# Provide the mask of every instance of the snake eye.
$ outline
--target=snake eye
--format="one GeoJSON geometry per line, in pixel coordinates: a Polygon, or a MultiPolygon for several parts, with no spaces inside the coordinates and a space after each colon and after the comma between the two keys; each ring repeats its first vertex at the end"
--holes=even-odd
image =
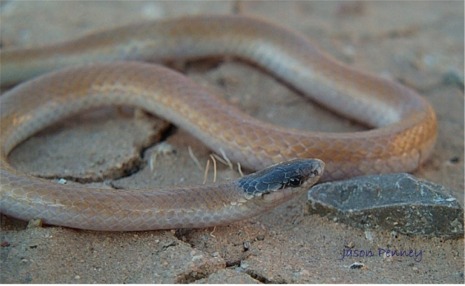
{"type": "Polygon", "coordinates": [[[301,179],[299,178],[290,178],[290,179],[287,184],[288,186],[293,187],[299,187],[302,183],[301,179]]]}

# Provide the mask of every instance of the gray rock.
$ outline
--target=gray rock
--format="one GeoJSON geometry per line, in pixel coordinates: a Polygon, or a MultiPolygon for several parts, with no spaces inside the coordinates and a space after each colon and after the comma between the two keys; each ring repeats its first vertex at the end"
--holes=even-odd
{"type": "Polygon", "coordinates": [[[403,173],[399,174],[375,175],[354,178],[349,180],[316,185],[308,193],[308,197],[310,213],[316,213],[358,228],[367,229],[375,229],[380,228],[390,231],[395,231],[403,234],[429,236],[458,237],[463,237],[464,231],[464,214],[463,209],[455,198],[450,195],[446,187],[424,180],[420,179],[408,174],[403,173]]]}

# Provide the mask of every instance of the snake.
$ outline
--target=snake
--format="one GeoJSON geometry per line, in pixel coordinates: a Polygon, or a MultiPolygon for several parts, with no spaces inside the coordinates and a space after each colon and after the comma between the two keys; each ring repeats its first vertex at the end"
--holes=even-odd
{"type": "Polygon", "coordinates": [[[44,223],[74,228],[108,231],[123,231],[180,228],[195,228],[222,225],[248,218],[271,209],[303,192],[318,181],[333,181],[362,175],[414,171],[430,157],[437,137],[437,119],[431,104],[414,90],[391,79],[360,71],[336,60],[310,42],[304,35],[261,18],[241,15],[198,15],[144,22],[92,33],[76,39],[38,47],[1,49],[1,85],[6,86],[19,83],[0,97],[0,159],[1,213],[24,220],[40,218],[44,223]],[[210,185],[129,190],[119,190],[62,184],[29,175],[16,169],[8,160],[9,153],[20,143],[50,125],[90,108],[121,105],[139,108],[167,120],[196,137],[212,150],[251,170],[263,170],[236,180],[210,185]],[[162,65],[173,60],[198,60],[212,57],[228,57],[256,66],[303,95],[342,116],[367,125],[367,130],[352,132],[335,132],[305,131],[277,126],[253,117],[207,87],[200,86],[185,76],[162,65]]]}

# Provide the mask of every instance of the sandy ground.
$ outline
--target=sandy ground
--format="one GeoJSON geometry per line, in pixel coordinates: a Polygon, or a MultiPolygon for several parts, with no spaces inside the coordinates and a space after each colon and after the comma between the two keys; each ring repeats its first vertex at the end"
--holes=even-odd
{"type": "MultiPolygon", "coordinates": [[[[386,231],[363,231],[313,215],[306,215],[305,199],[299,199],[259,217],[227,226],[211,229],[122,233],[104,233],[56,227],[26,227],[27,223],[1,216],[1,283],[175,283],[180,282],[215,283],[464,283],[464,239],[453,239],[409,237],[386,231]],[[345,245],[352,245],[354,250],[373,251],[373,257],[341,257],[345,245]],[[378,253],[387,249],[414,251],[410,257],[389,257],[378,253]],[[353,262],[365,263],[362,269],[349,269],[353,262]]],[[[464,174],[464,94],[463,90],[464,48],[464,3],[459,1],[413,2],[201,2],[81,2],[1,1],[1,47],[32,46],[69,39],[96,30],[140,21],[203,13],[240,13],[264,17],[304,33],[317,45],[340,60],[358,68],[393,78],[417,90],[433,103],[439,119],[439,139],[432,158],[415,175],[447,186],[463,205],[464,174]]],[[[188,154],[189,147],[204,165],[211,152],[200,142],[183,131],[134,111],[108,109],[91,112],[59,124],[22,143],[10,156],[14,165],[27,172],[52,178],[67,177],[94,184],[130,188],[179,184],[200,184],[203,180],[203,171],[196,166],[188,154]],[[165,130],[163,139],[170,147],[171,152],[159,151],[160,130],[165,130]],[[139,170],[130,177],[124,175],[130,170],[139,170]]],[[[186,74],[200,83],[215,89],[249,113],[259,118],[279,125],[311,130],[352,131],[364,128],[319,108],[265,73],[244,64],[226,59],[218,62],[196,62],[182,65],[186,74]]],[[[220,180],[238,176],[237,172],[219,165],[220,180]]]]}

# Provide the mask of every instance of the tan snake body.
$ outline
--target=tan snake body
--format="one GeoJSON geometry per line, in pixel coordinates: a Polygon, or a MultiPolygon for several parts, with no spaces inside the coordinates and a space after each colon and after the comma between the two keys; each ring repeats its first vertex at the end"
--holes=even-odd
{"type": "MultiPolygon", "coordinates": [[[[431,105],[414,91],[390,80],[363,73],[337,62],[319,51],[302,36],[264,21],[242,16],[198,16],[133,25],[95,34],[68,42],[39,48],[1,50],[1,85],[18,82],[52,70],[62,69],[17,86],[2,96],[1,102],[1,212],[23,219],[40,218],[48,223],[81,228],[107,230],[134,230],[179,227],[200,227],[231,222],[242,218],[239,206],[246,207],[255,206],[254,215],[268,208],[257,202],[258,197],[245,199],[227,192],[228,187],[234,189],[233,184],[226,184],[201,196],[199,191],[188,192],[186,188],[176,195],[164,195],[151,206],[144,201],[150,192],[132,192],[116,190],[92,190],[61,185],[28,176],[14,169],[7,161],[7,156],[15,146],[50,124],[86,109],[106,105],[129,105],[139,107],[164,118],[189,131],[216,152],[224,152],[227,157],[251,169],[259,170],[275,163],[297,158],[320,158],[326,165],[322,180],[331,180],[366,174],[413,171],[430,156],[436,139],[437,125],[435,114],[431,105]],[[345,133],[306,132],[280,127],[265,123],[243,113],[225,100],[198,86],[185,77],[160,66],[130,61],[135,60],[189,59],[231,55],[257,64],[311,98],[345,116],[376,128],[368,131],[345,133]],[[169,218],[177,201],[180,210],[199,209],[206,216],[214,217],[215,210],[228,205],[224,214],[228,219],[210,219],[208,223],[194,222],[188,211],[184,212],[184,224],[170,224],[169,218]],[[111,227],[105,226],[108,219],[112,220],[111,227]]],[[[153,190],[160,194],[168,191],[153,190]]],[[[287,199],[283,194],[278,201],[287,199]]]]}

